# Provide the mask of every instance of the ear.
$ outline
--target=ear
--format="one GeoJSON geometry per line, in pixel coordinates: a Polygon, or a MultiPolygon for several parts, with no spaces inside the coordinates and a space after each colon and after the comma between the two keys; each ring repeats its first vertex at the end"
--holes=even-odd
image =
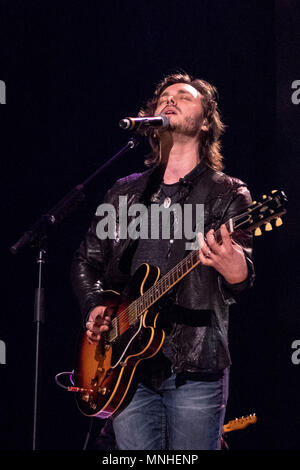
{"type": "Polygon", "coordinates": [[[209,128],[207,120],[204,120],[201,126],[201,130],[205,132],[207,132],[209,128]]]}

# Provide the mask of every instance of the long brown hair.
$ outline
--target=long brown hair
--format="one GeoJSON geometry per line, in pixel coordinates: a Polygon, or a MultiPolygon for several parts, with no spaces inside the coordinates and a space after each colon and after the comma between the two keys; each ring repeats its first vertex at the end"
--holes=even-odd
{"type": "MultiPolygon", "coordinates": [[[[221,151],[221,146],[220,137],[225,130],[225,126],[221,119],[217,103],[217,89],[206,81],[201,79],[196,79],[185,73],[173,73],[165,77],[157,86],[152,98],[148,100],[144,108],[139,111],[139,116],[153,116],[156,109],[159,98],[163,91],[168,87],[176,83],[183,83],[191,85],[200,92],[203,109],[203,118],[206,119],[208,130],[206,131],[201,130],[199,142],[199,153],[202,161],[215,170],[221,170],[225,167],[222,162],[223,158],[221,151]]],[[[149,129],[144,132],[148,136],[152,152],[145,161],[146,166],[157,166],[160,162],[160,154],[159,141],[153,130],[149,129]]]]}

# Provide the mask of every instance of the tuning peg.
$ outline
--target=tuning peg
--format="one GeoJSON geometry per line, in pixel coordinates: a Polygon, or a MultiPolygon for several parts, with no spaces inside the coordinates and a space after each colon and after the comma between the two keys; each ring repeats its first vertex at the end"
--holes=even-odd
{"type": "Polygon", "coordinates": [[[279,216],[277,219],[276,217],[275,226],[278,227],[283,224],[282,220],[279,216]]]}
{"type": "Polygon", "coordinates": [[[254,234],[255,236],[259,236],[262,235],[262,232],[260,228],[258,226],[255,230],[254,234]]]}
{"type": "Polygon", "coordinates": [[[273,194],[279,191],[277,190],[272,190],[271,193],[273,194]]]}
{"type": "Polygon", "coordinates": [[[262,198],[265,199],[268,197],[265,195],[263,195],[262,198]]]}
{"type": "Polygon", "coordinates": [[[265,224],[265,230],[267,231],[271,231],[272,229],[272,227],[271,222],[270,224],[269,222],[265,224]]]}

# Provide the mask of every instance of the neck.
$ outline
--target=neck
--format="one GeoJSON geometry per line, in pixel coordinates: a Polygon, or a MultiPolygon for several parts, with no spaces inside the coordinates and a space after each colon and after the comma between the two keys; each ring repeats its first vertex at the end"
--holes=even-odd
{"type": "Polygon", "coordinates": [[[161,162],[165,168],[164,175],[164,182],[167,184],[172,184],[178,181],[195,168],[195,166],[200,162],[199,151],[199,144],[198,140],[189,138],[183,138],[174,140],[174,135],[170,136],[164,136],[164,138],[161,142],[160,150],[161,154],[161,162]]]}

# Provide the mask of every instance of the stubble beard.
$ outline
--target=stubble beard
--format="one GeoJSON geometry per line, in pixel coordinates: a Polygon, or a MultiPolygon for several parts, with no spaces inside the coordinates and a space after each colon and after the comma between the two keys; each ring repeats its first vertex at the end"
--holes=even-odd
{"type": "Polygon", "coordinates": [[[192,117],[188,116],[190,117],[185,117],[184,120],[180,121],[179,119],[178,123],[175,118],[174,122],[170,122],[170,124],[168,130],[172,132],[182,136],[195,138],[200,132],[201,123],[202,119],[198,117],[192,117]]]}

